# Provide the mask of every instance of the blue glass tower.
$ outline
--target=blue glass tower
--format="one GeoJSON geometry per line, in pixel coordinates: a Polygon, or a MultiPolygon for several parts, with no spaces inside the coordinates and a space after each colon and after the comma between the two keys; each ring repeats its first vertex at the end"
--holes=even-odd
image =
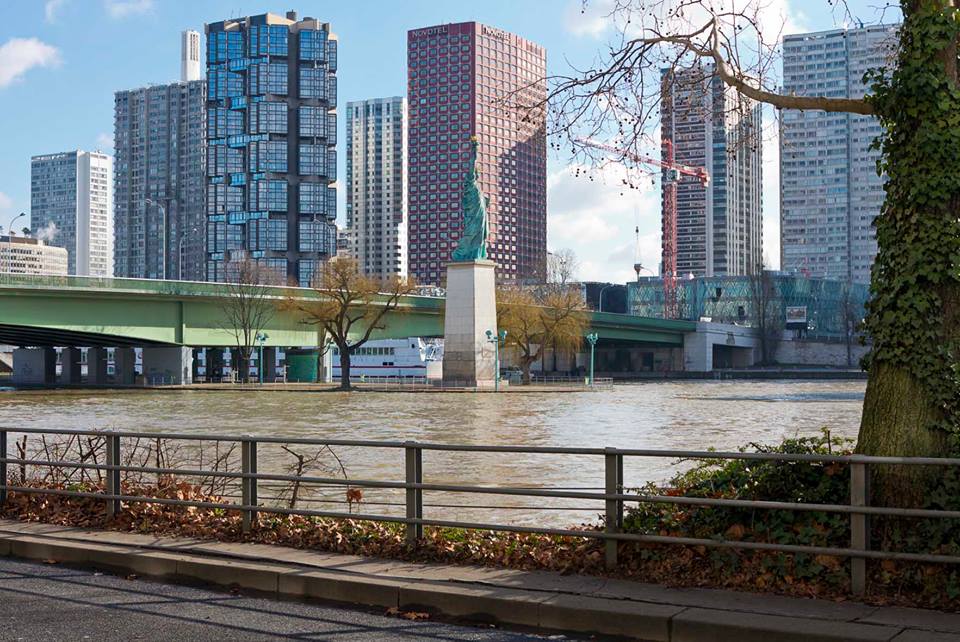
{"type": "Polygon", "coordinates": [[[288,281],[308,286],[321,263],[336,254],[336,148],[336,79],[337,41],[328,24],[309,17],[298,21],[294,11],[283,17],[267,14],[207,24],[207,280],[225,281],[232,262],[253,259],[288,281]]]}

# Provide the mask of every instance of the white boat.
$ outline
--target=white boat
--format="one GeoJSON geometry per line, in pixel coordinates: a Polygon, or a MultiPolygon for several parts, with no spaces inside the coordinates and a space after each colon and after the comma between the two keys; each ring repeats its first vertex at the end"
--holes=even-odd
{"type": "MultiPolygon", "coordinates": [[[[443,348],[442,339],[425,339],[418,336],[404,339],[391,339],[371,340],[353,351],[351,356],[350,379],[357,380],[368,378],[391,378],[395,379],[412,378],[431,378],[439,375],[442,366],[443,348]]],[[[331,350],[332,356],[332,377],[338,381],[341,376],[339,349],[334,346],[331,350]]]]}

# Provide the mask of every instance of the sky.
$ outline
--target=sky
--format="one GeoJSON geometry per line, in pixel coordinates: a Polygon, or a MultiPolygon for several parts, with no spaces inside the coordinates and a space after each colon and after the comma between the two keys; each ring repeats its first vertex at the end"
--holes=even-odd
{"type": "MultiPolygon", "coordinates": [[[[0,0],[0,224],[5,230],[13,217],[30,208],[30,156],[77,149],[112,152],[114,91],[179,79],[180,31],[191,28],[203,32],[203,23],[267,12],[282,14],[291,9],[330,23],[338,37],[338,99],[342,107],[347,101],[404,94],[406,83],[406,30],[451,22],[475,20],[518,34],[547,48],[548,75],[569,73],[571,66],[589,64],[614,34],[603,13],[611,0],[589,0],[583,13],[581,0],[487,0],[469,3],[446,0],[263,1],[221,0],[0,0]]],[[[656,272],[660,251],[660,189],[651,183],[645,190],[620,190],[620,175],[614,168],[591,179],[575,176],[568,159],[551,151],[548,161],[548,250],[572,249],[579,259],[579,279],[621,282],[631,279],[638,244],[641,263],[656,272]]],[[[842,27],[843,16],[834,13],[828,0],[753,0],[765,4],[764,11],[786,25],[786,34],[842,27]]],[[[776,130],[769,129],[763,145],[764,255],[768,267],[779,267],[778,152],[776,130]]],[[[867,23],[874,17],[879,0],[850,0],[852,11],[867,23]]],[[[344,176],[344,144],[339,145],[339,176],[344,176]]],[[[341,116],[339,141],[344,141],[345,118],[341,116]]],[[[345,209],[340,189],[340,221],[345,209]]],[[[773,127],[772,111],[764,114],[773,127]]],[[[28,224],[20,218],[14,229],[28,224]]]]}

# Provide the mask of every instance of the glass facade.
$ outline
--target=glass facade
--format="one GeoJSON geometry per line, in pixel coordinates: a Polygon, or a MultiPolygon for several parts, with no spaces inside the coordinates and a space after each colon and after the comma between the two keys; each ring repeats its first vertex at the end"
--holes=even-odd
{"type": "Polygon", "coordinates": [[[209,129],[207,156],[207,278],[214,281],[226,278],[229,262],[250,258],[278,271],[278,278],[296,280],[308,286],[318,266],[335,254],[336,181],[336,37],[330,33],[330,25],[316,20],[265,14],[207,24],[208,76],[207,124],[209,129]]]}
{"type": "Polygon", "coordinates": [[[510,282],[543,282],[546,274],[546,161],[545,114],[521,113],[504,105],[503,98],[515,91],[524,103],[534,103],[546,97],[546,54],[543,48],[514,34],[470,21],[408,31],[408,163],[409,167],[408,204],[409,272],[421,283],[438,285],[445,276],[443,269],[459,239],[462,225],[460,200],[469,157],[469,137],[476,135],[480,143],[478,163],[481,188],[489,200],[490,231],[488,256],[497,263],[498,280],[510,282]]]}

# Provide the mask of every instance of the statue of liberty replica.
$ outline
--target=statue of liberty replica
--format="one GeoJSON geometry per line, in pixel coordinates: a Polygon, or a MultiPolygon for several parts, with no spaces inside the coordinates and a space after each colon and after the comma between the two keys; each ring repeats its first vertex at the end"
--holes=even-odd
{"type": "Polygon", "coordinates": [[[476,137],[471,137],[472,151],[470,165],[465,178],[461,203],[463,222],[461,236],[447,269],[443,369],[444,384],[480,388],[492,388],[495,384],[495,349],[488,336],[497,337],[495,281],[495,263],[487,259],[487,247],[489,228],[487,208],[488,201],[481,192],[478,180],[477,161],[479,144],[476,137]]]}

